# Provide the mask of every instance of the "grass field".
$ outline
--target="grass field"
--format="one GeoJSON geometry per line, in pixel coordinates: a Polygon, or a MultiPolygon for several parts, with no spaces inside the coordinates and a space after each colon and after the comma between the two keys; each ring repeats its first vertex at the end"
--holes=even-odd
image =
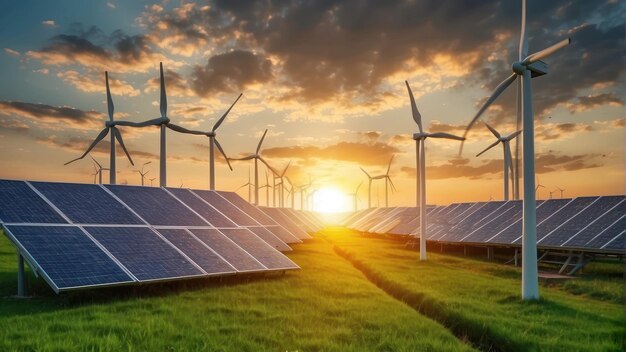
{"type": "Polygon", "coordinates": [[[624,269],[608,263],[600,263],[586,271],[586,278],[571,286],[541,287],[542,301],[524,304],[519,298],[519,269],[483,261],[433,253],[427,263],[417,261],[417,252],[404,249],[400,242],[365,237],[344,229],[330,228],[317,235],[315,239],[299,245],[288,255],[303,268],[282,276],[258,277],[208,281],[204,280],[137,287],[123,287],[55,295],[42,280],[29,279],[33,298],[13,299],[16,285],[16,252],[5,237],[0,235],[0,351],[25,350],[50,351],[73,350],[104,351],[168,351],[191,350],[222,351],[431,351],[495,350],[508,351],[543,350],[582,351],[622,351],[624,334],[624,309],[619,300],[617,276],[624,269]]]}

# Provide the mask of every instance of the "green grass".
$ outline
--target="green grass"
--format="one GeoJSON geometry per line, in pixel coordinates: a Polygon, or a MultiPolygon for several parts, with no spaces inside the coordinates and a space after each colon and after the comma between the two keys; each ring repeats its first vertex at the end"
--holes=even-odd
{"type": "MultiPolygon", "coordinates": [[[[589,275],[588,281],[580,280],[578,285],[588,285],[582,295],[570,293],[572,287],[541,287],[541,300],[534,302],[525,302],[520,299],[520,269],[503,265],[453,256],[430,253],[428,262],[420,262],[416,251],[404,249],[402,243],[383,239],[365,238],[355,233],[341,229],[330,229],[323,233],[336,247],[336,251],[350,261],[372,281],[392,295],[403,300],[424,314],[442,323],[457,334],[466,334],[471,341],[485,349],[490,347],[507,351],[623,351],[625,318],[623,305],[592,298],[605,289],[589,287],[595,283],[606,282],[601,276],[589,275]]],[[[609,280],[610,292],[615,284],[609,280]]],[[[577,285],[573,281],[565,285],[577,285]]]]}
{"type": "Polygon", "coordinates": [[[97,290],[58,295],[53,294],[42,281],[31,279],[30,290],[37,295],[28,299],[15,299],[16,271],[15,252],[4,236],[0,235],[0,351],[123,351],[367,351],[455,351],[472,350],[467,344],[458,339],[446,328],[386,294],[370,282],[347,261],[334,253],[332,245],[322,240],[314,240],[298,246],[289,256],[303,269],[283,276],[208,282],[203,280],[191,282],[97,290]]]}
{"type": "Polygon", "coordinates": [[[587,265],[576,280],[568,280],[559,284],[554,286],[571,293],[585,296],[590,298],[618,303],[626,303],[625,297],[626,287],[626,283],[624,275],[624,265],[621,263],[602,261],[588,263],[587,265]]]}

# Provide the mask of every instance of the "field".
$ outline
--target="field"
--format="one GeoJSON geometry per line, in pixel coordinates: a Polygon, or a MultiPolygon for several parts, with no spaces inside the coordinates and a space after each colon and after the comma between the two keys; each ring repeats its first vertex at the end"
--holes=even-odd
{"type": "Polygon", "coordinates": [[[27,299],[13,299],[16,285],[16,252],[4,236],[0,237],[0,350],[176,351],[181,350],[236,351],[371,351],[556,350],[618,351],[623,349],[624,324],[622,267],[603,262],[587,270],[583,278],[571,283],[541,288],[542,301],[526,304],[519,300],[519,269],[474,259],[432,253],[428,263],[417,262],[417,252],[404,249],[400,242],[365,237],[344,229],[330,228],[317,235],[315,239],[299,245],[288,255],[303,268],[282,276],[237,278],[98,290],[55,295],[42,280],[30,279],[30,289],[34,296],[27,299]]]}

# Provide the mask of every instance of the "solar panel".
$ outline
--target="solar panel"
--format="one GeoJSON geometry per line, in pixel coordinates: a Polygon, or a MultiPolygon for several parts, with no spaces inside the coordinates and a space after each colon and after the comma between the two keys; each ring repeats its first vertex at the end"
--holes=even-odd
{"type": "MultiPolygon", "coordinates": [[[[494,233],[492,237],[485,241],[488,243],[511,244],[522,235],[523,227],[523,223],[521,215],[511,224],[498,233],[494,233]]],[[[539,224],[549,217],[561,208],[571,201],[571,199],[551,199],[553,200],[537,201],[536,218],[537,224],[539,224]]]]}
{"type": "Polygon", "coordinates": [[[28,261],[35,265],[35,269],[42,274],[57,293],[63,290],[134,282],[133,278],[126,273],[114,260],[91,240],[80,228],[72,226],[41,226],[7,225],[6,232],[21,249],[28,261]]]}
{"type": "Polygon", "coordinates": [[[260,224],[240,209],[214,191],[198,190],[191,191],[196,194],[222,213],[224,214],[228,214],[229,219],[231,220],[239,226],[259,226],[260,224]]]}
{"type": "Polygon", "coordinates": [[[608,246],[608,249],[624,249],[623,236],[620,242],[619,237],[624,233],[624,229],[626,229],[626,217],[622,212],[622,216],[603,230],[597,233],[593,238],[589,240],[581,247],[594,248],[604,248],[608,246]]]}
{"type": "Polygon", "coordinates": [[[623,229],[626,225],[622,222],[622,228],[623,230],[616,236],[610,240],[604,245],[600,248],[606,250],[613,250],[618,251],[622,254],[626,248],[625,243],[626,245],[626,235],[625,237],[626,230],[623,229]]]}
{"type": "Polygon", "coordinates": [[[501,207],[505,205],[506,202],[502,201],[497,201],[495,202],[488,202],[470,214],[465,217],[447,231],[439,240],[449,242],[454,242],[458,241],[472,231],[475,225],[501,207]]]}
{"type": "Polygon", "coordinates": [[[219,275],[223,274],[236,273],[236,269],[217,253],[186,229],[158,229],[157,231],[164,237],[198,265],[209,275],[219,275]]]}
{"type": "Polygon", "coordinates": [[[288,258],[269,245],[264,241],[246,229],[219,229],[222,233],[250,254],[267,268],[270,270],[279,270],[298,269],[299,267],[288,258]]]}
{"type": "Polygon", "coordinates": [[[267,215],[271,217],[283,227],[289,231],[293,235],[302,240],[312,238],[308,234],[287,217],[275,208],[261,208],[267,215]]]}
{"type": "Polygon", "coordinates": [[[98,185],[84,184],[40,182],[31,182],[31,184],[61,211],[74,223],[79,224],[144,224],[140,219],[121,203],[111,196],[108,192],[98,185]]]}
{"type": "Polygon", "coordinates": [[[542,238],[538,240],[538,244],[545,246],[560,246],[573,237],[579,232],[622,201],[623,197],[613,196],[611,197],[601,197],[570,218],[565,220],[564,222],[555,229],[548,233],[544,234],[542,238]]]}
{"type": "Polygon", "coordinates": [[[478,243],[483,242],[492,237],[498,227],[499,228],[504,223],[510,223],[512,218],[513,220],[516,213],[521,215],[522,205],[522,201],[508,201],[498,209],[474,224],[471,232],[461,239],[462,242],[471,242],[478,243]]]}
{"type": "Polygon", "coordinates": [[[279,225],[274,225],[276,226],[266,226],[264,227],[277,237],[287,244],[300,243],[302,243],[302,240],[301,240],[295,236],[293,234],[283,227],[279,225]]]}
{"type": "Polygon", "coordinates": [[[216,229],[191,229],[190,231],[199,239],[219,254],[240,272],[256,272],[266,270],[267,268],[247,252],[238,245],[216,229]]]}
{"type": "Polygon", "coordinates": [[[589,247],[600,248],[619,233],[619,229],[615,226],[626,213],[626,200],[623,201],[596,219],[595,221],[589,222],[587,226],[564,242],[561,246],[578,247],[589,247]]]}
{"type": "Polygon", "coordinates": [[[24,181],[0,180],[0,221],[7,223],[67,223],[67,221],[60,215],[48,204],[24,181]]]}
{"type": "Polygon", "coordinates": [[[145,281],[183,278],[206,275],[201,270],[175,248],[166,242],[152,230],[146,227],[85,227],[86,230],[139,280],[145,281]]]}
{"type": "Polygon", "coordinates": [[[258,208],[245,200],[235,193],[231,192],[215,191],[224,198],[244,212],[249,216],[255,220],[261,225],[265,226],[278,225],[275,221],[258,208]]]}
{"type": "Polygon", "coordinates": [[[321,230],[324,226],[323,224],[320,224],[319,219],[316,218],[310,214],[293,209],[289,208],[283,208],[283,211],[285,211],[292,214],[301,219],[306,224],[311,228],[311,232],[317,232],[321,230]]]}
{"type": "Polygon", "coordinates": [[[210,223],[214,227],[237,227],[237,225],[224,214],[220,212],[204,200],[200,198],[188,189],[174,188],[167,188],[167,191],[173,194],[177,198],[188,206],[210,223]]]}
{"type": "Polygon", "coordinates": [[[206,226],[209,224],[163,189],[153,187],[106,185],[105,187],[132,209],[151,225],[158,226],[206,226]]]}
{"type": "Polygon", "coordinates": [[[263,240],[274,248],[282,252],[286,251],[290,251],[293,249],[275,235],[264,227],[249,227],[247,228],[263,240]]]}
{"type": "Polygon", "coordinates": [[[318,230],[316,226],[309,222],[302,214],[297,212],[292,209],[282,208],[276,208],[284,215],[292,220],[297,225],[306,232],[315,232],[318,230]]]}

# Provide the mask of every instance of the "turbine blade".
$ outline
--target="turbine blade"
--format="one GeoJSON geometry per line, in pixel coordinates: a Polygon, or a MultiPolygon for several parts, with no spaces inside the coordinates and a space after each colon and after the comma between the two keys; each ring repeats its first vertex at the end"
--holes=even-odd
{"type": "Polygon", "coordinates": [[[230,163],[229,159],[221,146],[217,140],[218,139],[214,139],[214,142],[220,152],[226,161],[230,170],[233,171],[232,165],[230,163]]]}
{"type": "Polygon", "coordinates": [[[90,158],[97,164],[99,168],[102,168],[102,166],[94,157],[90,155],[90,158]]]}
{"type": "Polygon", "coordinates": [[[63,165],[67,165],[76,161],[84,158],[99,142],[107,136],[109,132],[109,128],[108,127],[104,129],[103,129],[92,143],[88,148],[81,156],[66,163],[63,165]]]}
{"type": "Polygon", "coordinates": [[[167,123],[166,126],[172,130],[180,133],[196,135],[206,135],[206,133],[201,131],[191,130],[185,128],[171,123],[167,123]]]}
{"type": "Polygon", "coordinates": [[[256,150],[256,154],[260,154],[259,153],[260,150],[265,137],[268,131],[267,129],[266,129],[258,145],[256,150]]]}
{"type": "Polygon", "coordinates": [[[361,181],[357,187],[355,193],[356,194],[357,194],[360,188],[363,183],[363,181],[361,181]]]}
{"type": "Polygon", "coordinates": [[[489,129],[496,138],[500,138],[501,136],[499,132],[493,128],[488,124],[485,122],[486,127],[489,129]]]}
{"type": "Polygon", "coordinates": [[[387,178],[391,186],[392,191],[394,192],[398,191],[397,190],[391,178],[387,176],[387,178]]]}
{"type": "Polygon", "coordinates": [[[408,83],[408,81],[404,81],[407,87],[410,99],[411,104],[412,114],[414,120],[418,126],[420,134],[421,133],[423,133],[422,122],[422,121],[421,115],[416,105],[412,91],[408,83]]]}
{"type": "Polygon", "coordinates": [[[108,73],[109,72],[105,71],[106,92],[107,96],[107,105],[108,111],[109,121],[113,121],[114,110],[114,106],[110,91],[109,84],[108,73]]]}
{"type": "Polygon", "coordinates": [[[215,132],[225,119],[231,110],[241,97],[243,94],[244,93],[240,93],[240,94],[237,98],[222,116],[215,124],[212,129],[213,132],[215,132]]]}
{"type": "Polygon", "coordinates": [[[508,142],[509,141],[515,138],[522,133],[522,130],[519,130],[511,134],[505,138],[508,142]]]}
{"type": "MultiPolygon", "coordinates": [[[[466,128],[463,138],[467,137],[467,134],[474,124],[487,109],[506,89],[512,83],[517,79],[517,74],[513,73],[507,78],[497,86],[495,90],[485,103],[479,110],[470,122],[466,128]]],[[[462,152],[464,143],[462,143],[460,149],[459,156],[462,152]]]]}
{"type": "Polygon", "coordinates": [[[282,178],[285,174],[290,166],[291,162],[291,160],[290,160],[280,176],[282,178]]]}
{"type": "Polygon", "coordinates": [[[259,156],[258,158],[262,163],[266,165],[266,167],[270,169],[270,172],[271,170],[274,175],[278,174],[276,170],[267,163],[263,158],[259,156]]]}
{"type": "Polygon", "coordinates": [[[434,138],[441,138],[457,140],[463,141],[466,139],[463,137],[461,137],[453,135],[448,133],[442,132],[438,132],[436,133],[432,133],[427,135],[427,137],[434,138]]]}
{"type": "Polygon", "coordinates": [[[366,175],[369,179],[373,179],[372,178],[369,173],[367,173],[364,169],[360,167],[360,168],[366,175]]]}
{"type": "Polygon", "coordinates": [[[164,76],[163,69],[163,65],[161,61],[160,64],[160,110],[162,118],[167,116],[167,103],[166,90],[164,76]]]}
{"type": "Polygon", "coordinates": [[[141,122],[121,121],[116,121],[115,124],[117,126],[140,127],[155,126],[161,125],[164,121],[164,118],[157,118],[153,119],[141,122]]]}
{"type": "Polygon", "coordinates": [[[540,60],[544,59],[550,56],[559,50],[567,46],[571,43],[571,38],[566,38],[548,47],[525,58],[522,62],[522,64],[528,65],[540,60]]]}
{"type": "Polygon", "coordinates": [[[490,149],[494,147],[500,143],[500,142],[498,139],[497,141],[490,145],[485,149],[476,155],[476,157],[478,157],[490,149]]]}
{"type": "Polygon", "coordinates": [[[229,158],[230,160],[241,161],[250,160],[255,158],[257,156],[253,155],[250,155],[245,157],[239,158],[229,158]]]}
{"type": "Polygon", "coordinates": [[[520,42],[519,47],[518,60],[520,61],[528,55],[528,41],[526,29],[526,0],[522,0],[522,10],[521,23],[520,42]]]}
{"type": "Polygon", "coordinates": [[[394,156],[393,154],[389,162],[388,167],[386,174],[387,175],[389,174],[391,165],[394,158],[394,156]]]}
{"type": "Polygon", "coordinates": [[[134,167],[134,163],[131,157],[124,144],[121,134],[117,128],[116,127],[112,127],[112,132],[124,151],[132,166],[133,165],[134,167]]]}

